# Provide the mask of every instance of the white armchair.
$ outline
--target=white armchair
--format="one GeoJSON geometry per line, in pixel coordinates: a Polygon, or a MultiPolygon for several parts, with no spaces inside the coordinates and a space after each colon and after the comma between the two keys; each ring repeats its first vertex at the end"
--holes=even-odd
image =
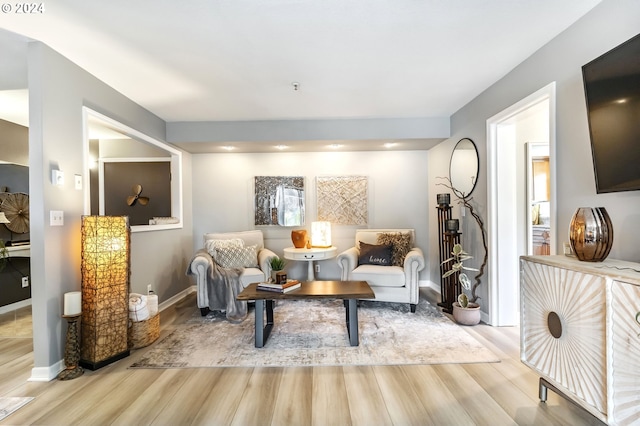
{"type": "Polygon", "coordinates": [[[263,233],[259,230],[223,233],[210,233],[204,234],[203,248],[199,249],[194,256],[188,268],[187,273],[195,277],[197,292],[197,304],[200,309],[203,316],[209,312],[209,296],[207,283],[211,276],[211,271],[214,266],[214,261],[210,253],[214,244],[221,242],[239,239],[243,241],[245,247],[256,246],[257,258],[257,266],[249,267],[244,267],[239,277],[240,283],[244,289],[251,283],[263,281],[267,280],[271,273],[269,262],[271,258],[277,256],[274,252],[264,247],[263,233]]]}
{"type": "Polygon", "coordinates": [[[419,299],[419,272],[424,268],[425,264],[423,253],[421,249],[415,246],[415,231],[411,229],[361,229],[356,231],[355,240],[355,246],[338,255],[337,260],[340,267],[342,280],[360,280],[367,281],[375,293],[375,301],[380,301],[404,303],[409,303],[411,312],[415,312],[419,299]],[[384,242],[395,239],[396,234],[403,242],[404,250],[394,251],[394,255],[398,255],[389,267],[382,264],[367,264],[366,259],[362,259],[360,242],[371,245],[379,245],[384,242]],[[398,257],[406,252],[406,256],[398,257]]]}

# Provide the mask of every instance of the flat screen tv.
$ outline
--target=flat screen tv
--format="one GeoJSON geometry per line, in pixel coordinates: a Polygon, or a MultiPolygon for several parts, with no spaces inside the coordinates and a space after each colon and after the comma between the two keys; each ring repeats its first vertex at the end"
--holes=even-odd
{"type": "Polygon", "coordinates": [[[640,34],[636,36],[583,66],[582,68],[595,176],[597,193],[603,193],[636,190],[640,190],[640,34]]]}

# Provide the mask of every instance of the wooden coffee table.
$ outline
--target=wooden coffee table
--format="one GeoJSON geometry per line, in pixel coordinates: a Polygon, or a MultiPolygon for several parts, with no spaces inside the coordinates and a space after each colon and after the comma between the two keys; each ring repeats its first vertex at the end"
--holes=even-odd
{"type": "Polygon", "coordinates": [[[302,283],[301,287],[288,293],[279,293],[257,290],[257,283],[250,284],[237,296],[237,300],[255,300],[255,347],[260,348],[264,346],[274,325],[273,306],[273,300],[325,299],[343,299],[346,311],[346,325],[351,346],[358,346],[359,342],[358,331],[357,299],[374,299],[375,295],[366,281],[308,281],[302,283]],[[264,318],[265,314],[266,307],[266,324],[264,318]]]}

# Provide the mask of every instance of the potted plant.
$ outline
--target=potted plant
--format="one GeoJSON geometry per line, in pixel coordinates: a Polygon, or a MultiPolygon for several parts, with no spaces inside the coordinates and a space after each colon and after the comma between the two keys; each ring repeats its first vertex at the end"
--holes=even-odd
{"type": "MultiPolygon", "coordinates": [[[[471,291],[471,281],[464,271],[478,271],[478,269],[468,267],[463,264],[464,261],[473,258],[469,254],[465,252],[460,244],[454,244],[451,258],[447,259],[442,263],[454,262],[450,270],[446,272],[442,277],[445,278],[459,272],[458,280],[464,290],[471,291]]],[[[464,292],[457,296],[458,301],[453,303],[453,316],[455,321],[464,325],[477,325],[480,321],[480,308],[479,304],[469,301],[468,296],[464,292]]]]}
{"type": "Polygon", "coordinates": [[[278,282],[276,275],[284,269],[285,264],[285,260],[277,256],[276,256],[269,258],[269,263],[271,270],[271,278],[274,282],[278,282]]]}
{"type": "Polygon", "coordinates": [[[8,251],[2,239],[0,239],[0,271],[1,271],[5,268],[7,261],[8,255],[8,251]]]}

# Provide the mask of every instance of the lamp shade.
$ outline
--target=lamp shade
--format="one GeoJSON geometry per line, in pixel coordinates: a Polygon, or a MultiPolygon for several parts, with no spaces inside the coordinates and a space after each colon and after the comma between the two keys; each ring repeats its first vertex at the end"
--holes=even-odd
{"type": "Polygon", "coordinates": [[[311,229],[311,245],[314,247],[331,247],[332,244],[331,239],[331,223],[327,221],[320,221],[316,222],[312,222],[311,229]]]}
{"type": "Polygon", "coordinates": [[[129,355],[128,344],[128,294],[129,290],[130,234],[128,216],[82,216],[81,238],[82,312],[82,325],[81,365],[90,369],[96,369],[129,355]]]}
{"type": "Polygon", "coordinates": [[[0,223],[5,223],[3,224],[10,223],[10,222],[6,216],[4,212],[0,212],[0,223]]]}

